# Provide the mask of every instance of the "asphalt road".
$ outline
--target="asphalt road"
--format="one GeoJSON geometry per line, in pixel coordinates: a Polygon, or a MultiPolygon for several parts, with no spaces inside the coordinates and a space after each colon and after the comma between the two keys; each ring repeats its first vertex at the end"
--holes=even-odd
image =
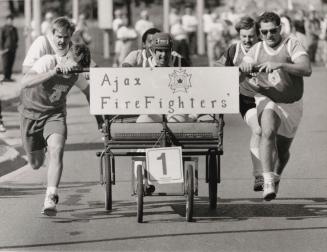
{"type": "MultiPolygon", "coordinates": [[[[69,135],[64,158],[64,171],[60,191],[60,200],[57,217],[45,217],[40,214],[45,190],[45,179],[46,171],[44,167],[37,171],[24,167],[0,178],[0,250],[50,250],[155,251],[326,251],[327,221],[327,168],[327,113],[326,85],[327,75],[325,68],[315,68],[312,77],[305,79],[304,116],[291,150],[291,159],[283,175],[277,199],[270,202],[262,202],[261,193],[252,192],[253,181],[251,163],[248,149],[250,132],[238,114],[225,116],[226,124],[224,131],[224,154],[222,158],[222,181],[218,187],[218,208],[211,212],[208,207],[208,190],[204,180],[203,161],[200,170],[199,195],[195,200],[194,222],[186,223],[184,215],[185,200],[183,196],[145,197],[145,205],[144,224],[136,223],[136,202],[130,193],[130,158],[121,158],[117,160],[116,184],[113,189],[113,210],[109,212],[104,211],[104,190],[99,184],[98,159],[94,153],[102,148],[101,135],[97,131],[95,120],[89,113],[84,97],[74,88],[68,99],[68,113],[69,135]]],[[[18,135],[17,111],[6,112],[8,128],[18,135]]],[[[163,190],[175,191],[180,188],[170,187],[163,190]]]]}

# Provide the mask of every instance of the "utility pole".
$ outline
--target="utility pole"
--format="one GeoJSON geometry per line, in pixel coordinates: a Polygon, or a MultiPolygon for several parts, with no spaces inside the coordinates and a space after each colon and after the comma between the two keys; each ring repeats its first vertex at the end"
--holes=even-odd
{"type": "Polygon", "coordinates": [[[110,56],[110,35],[114,34],[113,33],[112,31],[113,11],[113,0],[98,0],[98,21],[99,29],[100,27],[103,31],[103,46],[104,58],[109,60],[110,56]]]}
{"type": "Polygon", "coordinates": [[[34,26],[36,37],[37,37],[41,35],[41,0],[33,0],[33,19],[35,27],[34,26]]]}
{"type": "Polygon", "coordinates": [[[27,52],[27,51],[30,46],[32,42],[31,34],[31,30],[32,12],[32,0],[24,0],[24,7],[25,25],[24,29],[25,41],[25,52],[27,52]]]}
{"type": "Polygon", "coordinates": [[[72,5],[72,10],[73,8],[72,12],[73,16],[72,17],[73,19],[76,23],[77,24],[79,16],[79,0],[73,0],[72,5]]]}
{"type": "Polygon", "coordinates": [[[169,12],[170,4],[170,0],[163,0],[163,31],[165,32],[169,32],[169,12]]]}

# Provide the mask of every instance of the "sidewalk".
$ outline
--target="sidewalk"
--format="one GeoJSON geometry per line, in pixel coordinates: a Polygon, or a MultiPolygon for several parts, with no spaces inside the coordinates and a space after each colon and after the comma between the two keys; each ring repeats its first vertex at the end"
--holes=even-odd
{"type": "Polygon", "coordinates": [[[16,148],[21,146],[19,139],[20,138],[19,131],[19,123],[16,117],[10,115],[15,115],[16,115],[17,108],[16,107],[20,91],[19,86],[19,82],[23,74],[14,74],[13,76],[14,82],[1,82],[0,87],[0,99],[2,103],[2,113],[4,122],[7,127],[7,131],[3,133],[0,133],[0,177],[13,171],[18,169],[27,163],[25,159],[24,159],[16,148]],[[8,113],[10,116],[10,120],[8,117],[8,113]]]}

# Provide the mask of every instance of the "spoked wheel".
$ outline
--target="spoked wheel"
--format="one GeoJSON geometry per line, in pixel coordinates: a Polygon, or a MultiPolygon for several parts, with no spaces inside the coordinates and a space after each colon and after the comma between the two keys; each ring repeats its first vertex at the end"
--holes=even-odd
{"type": "Polygon", "coordinates": [[[193,213],[194,195],[194,182],[193,171],[193,167],[192,165],[188,165],[185,172],[185,184],[186,202],[186,219],[189,223],[190,222],[192,221],[193,213]]]}
{"type": "Polygon", "coordinates": [[[209,203],[210,209],[216,209],[217,203],[217,182],[218,178],[217,173],[217,159],[215,151],[210,151],[208,158],[208,174],[209,194],[209,203]]]}
{"type": "Polygon", "coordinates": [[[137,168],[137,221],[138,223],[142,223],[143,221],[143,201],[144,191],[143,180],[142,169],[142,165],[138,165],[137,168]]]}
{"type": "Polygon", "coordinates": [[[112,190],[111,173],[111,159],[109,155],[107,154],[105,154],[105,182],[105,209],[108,210],[112,210],[112,190]]]}

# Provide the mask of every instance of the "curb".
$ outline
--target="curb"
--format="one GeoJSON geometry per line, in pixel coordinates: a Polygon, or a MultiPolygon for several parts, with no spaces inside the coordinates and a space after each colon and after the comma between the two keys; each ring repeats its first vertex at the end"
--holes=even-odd
{"type": "Polygon", "coordinates": [[[0,141],[0,177],[7,174],[12,172],[20,168],[25,165],[27,164],[26,160],[22,157],[21,157],[19,153],[15,148],[11,147],[5,143],[1,138],[0,141]]]}
{"type": "MultiPolygon", "coordinates": [[[[0,135],[0,178],[5,175],[10,173],[26,165],[26,161],[14,147],[11,147],[3,138],[1,133],[0,135]]],[[[20,74],[14,74],[15,82],[4,82],[0,84],[0,99],[2,103],[2,108],[5,112],[7,108],[11,108],[13,103],[16,103],[19,99],[20,90],[19,85],[19,81],[22,75],[20,74]]]]}

